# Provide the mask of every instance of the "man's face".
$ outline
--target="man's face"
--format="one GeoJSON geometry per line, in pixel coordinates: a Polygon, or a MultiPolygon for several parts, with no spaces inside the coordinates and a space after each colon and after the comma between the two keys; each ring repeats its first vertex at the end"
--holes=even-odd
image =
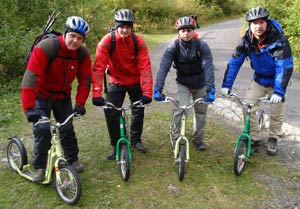
{"type": "Polygon", "coordinates": [[[181,29],[178,31],[180,39],[182,39],[184,41],[189,41],[193,38],[193,34],[194,30],[191,28],[183,28],[185,29],[181,29]]]}
{"type": "Polygon", "coordinates": [[[267,29],[267,22],[265,20],[261,19],[259,19],[252,21],[250,24],[250,28],[252,33],[257,39],[261,39],[267,29]]]}
{"type": "Polygon", "coordinates": [[[120,36],[125,38],[129,36],[132,31],[132,28],[130,26],[126,25],[123,25],[119,27],[118,26],[117,31],[120,35],[120,36]]]}
{"type": "Polygon", "coordinates": [[[81,46],[84,41],[84,36],[78,33],[74,32],[68,32],[67,34],[66,32],[65,39],[65,43],[68,49],[71,50],[76,50],[81,46]]]}

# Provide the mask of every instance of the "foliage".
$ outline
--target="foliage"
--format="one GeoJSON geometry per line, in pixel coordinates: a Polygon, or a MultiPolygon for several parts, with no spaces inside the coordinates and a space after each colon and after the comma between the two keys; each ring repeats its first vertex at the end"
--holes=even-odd
{"type": "Polygon", "coordinates": [[[198,14],[200,23],[213,19],[219,19],[228,15],[232,15],[233,11],[239,11],[237,6],[238,4],[231,1],[218,0],[209,2],[203,2],[191,0],[176,0],[174,5],[174,0],[148,0],[144,1],[134,0],[123,0],[119,1],[113,0],[98,0],[100,1],[86,0],[79,1],[73,0],[53,0],[49,1],[37,0],[24,1],[20,0],[14,1],[1,1],[0,10],[1,17],[0,22],[0,90],[13,78],[18,78],[23,75],[25,68],[23,61],[27,54],[27,52],[36,36],[40,34],[50,14],[55,10],[61,14],[54,26],[54,29],[62,32],[64,29],[64,23],[67,17],[73,15],[81,16],[89,22],[91,30],[89,37],[86,41],[86,45],[93,54],[97,43],[107,32],[109,27],[114,26],[113,14],[117,9],[124,8],[129,8],[135,13],[136,21],[135,28],[137,32],[144,33],[166,33],[171,31],[175,32],[174,23],[178,17],[193,14],[198,14]]]}

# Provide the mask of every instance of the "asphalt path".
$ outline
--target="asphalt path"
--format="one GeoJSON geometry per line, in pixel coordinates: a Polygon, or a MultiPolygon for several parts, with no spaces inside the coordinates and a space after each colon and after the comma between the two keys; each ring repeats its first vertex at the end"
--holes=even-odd
{"type": "MultiPolygon", "coordinates": [[[[244,32],[242,28],[242,19],[233,19],[208,26],[196,30],[204,41],[208,43],[213,55],[215,68],[215,81],[217,93],[217,94],[218,97],[227,63],[233,52],[235,46],[244,32]]],[[[299,109],[300,103],[300,78],[299,73],[293,73],[293,76],[291,80],[291,85],[288,86],[286,97],[286,102],[284,112],[285,121],[284,125],[289,127],[289,130],[293,129],[298,130],[300,127],[300,113],[299,109]]],[[[254,71],[250,67],[250,62],[246,60],[243,65],[236,79],[232,90],[240,95],[244,95],[245,92],[250,83],[254,71]]],[[[172,39],[164,43],[153,49],[150,53],[154,79],[155,79],[162,55],[164,51],[170,42],[175,41],[172,39]]],[[[172,68],[168,74],[163,92],[167,95],[173,95],[176,91],[176,81],[175,83],[176,71],[172,68]]],[[[293,133],[292,133],[296,138],[300,137],[298,132],[293,133]]],[[[218,102],[217,98],[216,102],[218,102]]]]}

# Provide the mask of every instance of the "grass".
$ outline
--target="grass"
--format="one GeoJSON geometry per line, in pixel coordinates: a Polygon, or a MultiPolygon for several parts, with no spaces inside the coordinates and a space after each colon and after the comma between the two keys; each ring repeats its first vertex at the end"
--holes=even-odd
{"type": "MultiPolygon", "coordinates": [[[[133,158],[129,182],[124,182],[121,178],[117,164],[106,159],[107,154],[111,151],[105,119],[103,111],[91,105],[91,97],[87,103],[87,114],[80,120],[74,122],[80,149],[79,157],[85,168],[84,173],[80,174],[83,190],[82,196],[79,203],[75,206],[68,206],[59,199],[54,189],[49,185],[41,185],[33,183],[12,172],[5,161],[6,153],[7,138],[14,135],[23,136],[30,162],[32,162],[33,142],[30,124],[26,121],[21,109],[18,93],[11,93],[1,96],[1,115],[6,115],[0,127],[0,176],[1,180],[0,191],[0,208],[102,208],[205,208],[256,208],[262,206],[268,196],[268,190],[265,183],[257,180],[257,174],[262,173],[270,173],[280,180],[283,176],[288,177],[292,175],[285,170],[283,166],[273,158],[260,154],[252,156],[242,176],[236,178],[232,169],[234,144],[237,133],[224,124],[213,117],[209,117],[205,134],[205,141],[209,148],[203,152],[196,151],[191,145],[191,159],[187,165],[184,180],[179,182],[168,136],[169,114],[172,106],[155,102],[146,108],[143,140],[150,150],[145,155],[133,150],[133,158]]],[[[151,37],[145,36],[147,41],[151,40],[153,46],[166,38],[157,36],[151,37]]],[[[187,136],[191,139],[192,125],[191,116],[188,121],[187,136]]]]}

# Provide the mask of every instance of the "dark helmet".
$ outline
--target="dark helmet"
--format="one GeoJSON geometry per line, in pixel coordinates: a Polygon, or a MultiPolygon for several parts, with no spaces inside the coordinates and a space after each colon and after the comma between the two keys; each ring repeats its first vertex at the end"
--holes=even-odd
{"type": "Polygon", "coordinates": [[[246,21],[250,22],[251,21],[258,19],[267,19],[269,15],[269,13],[266,8],[262,7],[255,7],[257,8],[252,8],[247,12],[246,17],[246,21]]]}
{"type": "Polygon", "coordinates": [[[132,11],[128,9],[121,9],[117,11],[114,16],[115,21],[122,22],[134,22],[134,15],[132,11]]]}
{"type": "Polygon", "coordinates": [[[66,22],[66,26],[67,32],[70,28],[73,32],[74,31],[83,35],[84,37],[89,31],[89,26],[87,22],[82,18],[77,16],[69,16],[66,22]]]}
{"type": "Polygon", "coordinates": [[[176,25],[176,29],[179,30],[185,28],[190,28],[195,29],[196,22],[193,18],[186,16],[184,17],[182,17],[177,20],[175,24],[176,25]]]}

